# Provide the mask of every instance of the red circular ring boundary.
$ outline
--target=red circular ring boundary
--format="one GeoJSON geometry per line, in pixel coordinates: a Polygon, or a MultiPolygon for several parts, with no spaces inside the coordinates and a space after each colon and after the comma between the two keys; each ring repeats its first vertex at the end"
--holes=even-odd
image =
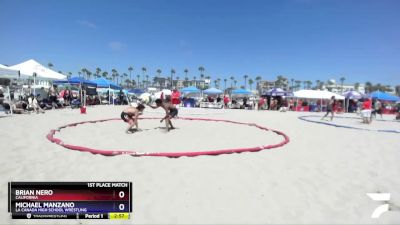
{"type": "MultiPolygon", "coordinates": [[[[151,156],[174,157],[180,157],[184,156],[191,157],[205,155],[215,155],[236,153],[249,152],[255,152],[267,149],[271,149],[281,147],[286,144],[290,141],[289,137],[284,133],[280,131],[271,129],[258,125],[254,123],[247,123],[228,120],[220,119],[198,118],[194,118],[180,117],[175,119],[188,120],[196,120],[205,121],[224,122],[252,126],[256,127],[262,130],[271,131],[283,137],[285,139],[277,144],[245,148],[227,149],[216,150],[206,151],[184,152],[156,152],[142,153],[133,151],[119,150],[103,150],[90,148],[76,145],[66,144],[60,139],[54,137],[55,133],[60,131],[62,129],[79,125],[81,124],[102,122],[116,120],[122,120],[118,118],[86,121],[68,124],[52,130],[46,136],[48,140],[67,149],[81,151],[85,152],[89,152],[93,154],[99,154],[107,156],[112,156],[126,154],[134,156],[151,156]]],[[[139,119],[162,119],[157,117],[143,117],[139,119]]]]}

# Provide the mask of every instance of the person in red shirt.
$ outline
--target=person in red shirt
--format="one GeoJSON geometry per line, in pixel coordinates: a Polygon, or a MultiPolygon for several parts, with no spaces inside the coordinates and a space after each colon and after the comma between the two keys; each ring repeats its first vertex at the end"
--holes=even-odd
{"type": "Polygon", "coordinates": [[[361,116],[362,114],[363,123],[370,124],[371,122],[372,103],[371,98],[369,98],[363,102],[362,107],[361,116]]]}
{"type": "Polygon", "coordinates": [[[230,101],[228,96],[226,94],[223,99],[225,109],[229,107],[228,106],[229,101],[230,101]]]}
{"type": "Polygon", "coordinates": [[[264,109],[265,99],[262,97],[260,97],[258,104],[258,110],[260,110],[264,109]]]}

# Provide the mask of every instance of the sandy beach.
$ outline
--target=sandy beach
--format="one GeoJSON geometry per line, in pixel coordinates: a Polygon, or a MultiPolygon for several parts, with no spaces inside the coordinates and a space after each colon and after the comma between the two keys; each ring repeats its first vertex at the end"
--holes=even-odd
{"type": "MultiPolygon", "coordinates": [[[[298,116],[313,115],[312,119],[318,121],[323,114],[290,112],[238,110],[228,110],[180,108],[179,117],[191,117],[221,119],[252,123],[282,131],[289,136],[290,142],[282,147],[251,153],[176,158],[158,157],[135,157],[127,155],[107,156],[69,150],[48,141],[46,136],[50,130],[66,124],[82,121],[112,118],[118,118],[124,106],[97,106],[88,108],[88,113],[83,115],[77,110],[68,109],[48,111],[44,114],[20,115],[0,118],[2,151],[0,174],[0,224],[88,224],[94,221],[32,221],[24,220],[12,221],[7,212],[7,182],[12,181],[133,181],[133,211],[131,220],[112,223],[146,224],[317,224],[398,224],[400,220],[400,134],[374,131],[383,129],[400,131],[400,123],[392,121],[394,116],[384,115],[384,121],[377,121],[369,125],[361,125],[354,114],[342,115],[350,118],[334,119],[333,123],[362,127],[368,126],[371,131],[348,129],[301,121],[298,116]],[[387,192],[391,194],[390,210],[377,219],[370,218],[373,211],[382,203],[371,200],[365,193],[387,192]]],[[[270,131],[263,131],[253,127],[217,122],[173,120],[178,129],[166,132],[158,120],[141,120],[139,126],[143,131],[132,134],[123,133],[127,125],[121,121],[110,121],[67,128],[55,135],[66,142],[95,148],[133,150],[142,152],[169,151],[179,152],[236,148],[278,143],[283,138],[270,131]]],[[[162,117],[163,111],[146,108],[143,117],[162,117]]],[[[95,223],[110,223],[110,220],[95,223]]]]}

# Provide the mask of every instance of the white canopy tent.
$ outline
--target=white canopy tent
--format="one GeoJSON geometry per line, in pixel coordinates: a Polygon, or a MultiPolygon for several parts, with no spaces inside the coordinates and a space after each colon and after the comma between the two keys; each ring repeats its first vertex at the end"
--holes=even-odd
{"type": "Polygon", "coordinates": [[[9,67],[9,69],[16,70],[20,72],[21,77],[26,78],[24,77],[32,78],[33,80],[33,88],[35,88],[37,84],[47,87],[51,85],[49,81],[54,80],[63,80],[67,78],[68,77],[64,75],[54,71],[42,65],[36,61],[32,59],[13,66],[9,67]]]}
{"type": "Polygon", "coordinates": [[[19,76],[19,71],[17,70],[10,69],[10,68],[1,64],[0,65],[0,78],[8,78],[10,79],[14,78],[18,78],[19,76]]]}
{"type": "Polygon", "coordinates": [[[300,90],[293,93],[293,98],[300,99],[312,99],[319,100],[320,102],[321,109],[322,111],[323,104],[323,100],[328,100],[332,98],[332,96],[334,96],[336,100],[344,100],[345,98],[344,96],[331,92],[323,90],[300,90]]]}
{"type": "Polygon", "coordinates": [[[19,70],[22,76],[23,75],[33,77],[33,74],[36,73],[38,79],[39,78],[50,80],[63,80],[67,78],[68,77],[64,75],[54,71],[44,66],[32,59],[29,60],[13,66],[9,67],[9,69],[15,70],[19,70]]]}
{"type": "Polygon", "coordinates": [[[344,96],[331,92],[323,90],[300,90],[293,93],[295,98],[315,99],[331,99],[332,96],[335,96],[335,99],[340,100],[344,100],[345,98],[344,96]]]}

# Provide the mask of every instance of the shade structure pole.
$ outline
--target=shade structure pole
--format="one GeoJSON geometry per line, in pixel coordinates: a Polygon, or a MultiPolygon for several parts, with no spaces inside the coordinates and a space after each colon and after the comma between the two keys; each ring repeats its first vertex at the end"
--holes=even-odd
{"type": "Polygon", "coordinates": [[[108,96],[109,94],[108,98],[109,97],[108,101],[109,99],[108,104],[109,105],[110,105],[111,99],[111,89],[109,84],[108,91],[108,96]]]}
{"type": "Polygon", "coordinates": [[[80,97],[81,107],[83,103],[83,94],[82,83],[80,83],[80,97]]]}
{"type": "Polygon", "coordinates": [[[33,73],[33,83],[34,81],[33,86],[33,94],[36,95],[35,86],[36,88],[36,73],[33,73]]]}
{"type": "Polygon", "coordinates": [[[85,94],[84,90],[82,90],[83,94],[83,105],[86,106],[86,92],[85,94]]]}
{"type": "Polygon", "coordinates": [[[321,112],[323,112],[323,111],[322,108],[323,110],[322,103],[322,99],[321,97],[320,102],[321,112]]]}
{"type": "Polygon", "coordinates": [[[8,94],[10,109],[11,116],[12,114],[13,116],[13,106],[10,92],[10,88],[11,87],[7,86],[8,94]]]}

